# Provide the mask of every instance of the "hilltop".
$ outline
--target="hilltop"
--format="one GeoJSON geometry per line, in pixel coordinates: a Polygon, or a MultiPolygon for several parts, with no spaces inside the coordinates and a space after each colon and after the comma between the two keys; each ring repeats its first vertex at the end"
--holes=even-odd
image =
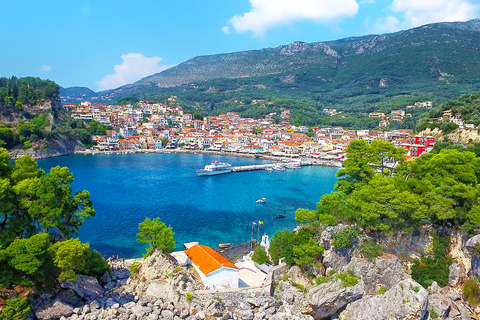
{"type": "MultiPolygon", "coordinates": [[[[297,42],[273,48],[196,57],[162,72],[145,78],[135,83],[104,92],[99,92],[94,99],[104,102],[110,101],[115,102],[126,98],[155,100],[170,94],[177,95],[179,100],[189,104],[198,103],[206,113],[214,112],[218,107],[235,108],[229,102],[238,99],[244,102],[243,110],[248,110],[251,99],[267,99],[284,98],[297,100],[304,99],[316,110],[330,105],[350,112],[366,112],[388,107],[397,107],[418,101],[431,100],[438,104],[461,94],[480,90],[480,20],[476,19],[466,22],[438,23],[389,34],[347,38],[334,41],[311,43],[297,42]]],[[[75,95],[69,92],[70,99],[75,95]]]]}

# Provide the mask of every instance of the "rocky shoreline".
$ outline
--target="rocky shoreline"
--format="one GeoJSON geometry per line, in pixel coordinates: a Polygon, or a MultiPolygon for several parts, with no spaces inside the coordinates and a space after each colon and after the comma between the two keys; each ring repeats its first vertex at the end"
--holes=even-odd
{"type": "Polygon", "coordinates": [[[426,289],[411,278],[409,263],[411,257],[428,255],[431,230],[402,234],[387,235],[375,240],[387,249],[383,254],[372,260],[359,256],[354,248],[346,250],[337,250],[332,247],[333,236],[348,226],[338,225],[325,228],[316,242],[325,246],[322,267],[311,272],[325,280],[317,283],[296,265],[273,276],[272,281],[263,287],[210,291],[204,291],[201,280],[191,267],[178,266],[172,258],[157,251],[140,263],[134,275],[130,273],[130,267],[135,260],[110,260],[111,272],[106,274],[100,279],[79,275],[77,281],[62,283],[60,291],[55,294],[42,294],[33,300],[33,312],[30,319],[54,320],[141,319],[201,320],[226,319],[265,320],[296,319],[304,320],[336,319],[340,320],[435,319],[465,320],[476,319],[480,316],[480,307],[471,306],[462,295],[462,285],[468,277],[478,275],[480,271],[480,259],[472,249],[480,242],[480,235],[470,238],[458,231],[450,231],[451,238],[449,252],[454,262],[449,268],[449,284],[441,289],[435,281],[426,289]],[[358,280],[349,284],[343,282],[341,274],[350,275],[358,280]]]}

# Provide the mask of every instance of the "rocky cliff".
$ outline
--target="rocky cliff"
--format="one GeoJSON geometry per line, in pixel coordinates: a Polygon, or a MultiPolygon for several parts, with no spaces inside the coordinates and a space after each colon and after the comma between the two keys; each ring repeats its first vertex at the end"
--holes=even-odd
{"type": "Polygon", "coordinates": [[[480,259],[474,249],[480,241],[480,234],[471,238],[458,231],[450,231],[451,237],[449,253],[453,260],[450,270],[449,284],[441,289],[435,281],[426,289],[411,278],[411,258],[429,254],[431,247],[431,230],[427,229],[406,234],[400,233],[381,237],[375,240],[388,248],[386,252],[374,259],[363,258],[354,249],[336,250],[331,246],[332,236],[347,226],[327,227],[317,241],[325,246],[323,280],[318,285],[298,267],[292,267],[287,271],[274,277],[271,284],[264,287],[211,291],[204,291],[200,279],[191,268],[177,265],[174,259],[157,251],[137,265],[134,276],[130,274],[130,267],[134,261],[110,261],[112,271],[99,279],[80,275],[76,281],[62,283],[60,292],[53,294],[42,294],[34,300],[34,313],[30,318],[47,319],[156,319],[309,319],[369,320],[406,319],[479,319],[480,308],[472,305],[462,297],[462,285],[470,277],[477,277],[480,271],[480,259]]]}

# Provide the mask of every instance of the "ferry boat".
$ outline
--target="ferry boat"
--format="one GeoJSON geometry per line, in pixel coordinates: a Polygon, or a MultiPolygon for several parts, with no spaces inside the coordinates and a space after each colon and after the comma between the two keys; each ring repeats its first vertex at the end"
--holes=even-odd
{"type": "Polygon", "coordinates": [[[196,171],[199,176],[210,175],[215,175],[232,172],[231,171],[231,164],[220,162],[212,162],[211,164],[207,165],[202,169],[196,171]]]}

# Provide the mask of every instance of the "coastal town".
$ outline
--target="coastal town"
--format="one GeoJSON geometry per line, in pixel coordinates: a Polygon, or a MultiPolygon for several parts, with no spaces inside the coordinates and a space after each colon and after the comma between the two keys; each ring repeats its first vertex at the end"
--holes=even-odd
{"type": "MultiPolygon", "coordinates": [[[[111,105],[93,104],[87,101],[78,105],[70,104],[65,105],[75,120],[94,121],[109,128],[104,135],[94,136],[96,143],[87,153],[114,153],[178,151],[189,152],[215,152],[224,154],[289,158],[308,157],[323,165],[339,165],[345,159],[347,145],[356,138],[369,141],[382,140],[391,142],[397,147],[408,149],[407,157],[413,159],[432,149],[436,139],[431,136],[416,136],[411,128],[388,131],[384,129],[376,130],[352,130],[341,127],[333,127],[327,128],[317,127],[295,126],[290,123],[290,109],[282,109],[281,114],[271,113],[260,119],[245,118],[234,112],[196,119],[179,105],[175,96],[171,96],[163,103],[150,103],[144,100],[135,105],[111,105]]],[[[389,114],[373,112],[365,116],[378,119],[380,128],[385,127],[391,121],[401,121],[409,115],[403,110],[395,110],[389,114]]],[[[432,108],[432,102],[418,102],[411,106],[406,106],[406,110],[413,108],[432,108]]],[[[324,113],[328,115],[341,114],[335,109],[325,109],[324,113]]],[[[453,121],[459,121],[458,117],[453,117],[453,121]]]]}

